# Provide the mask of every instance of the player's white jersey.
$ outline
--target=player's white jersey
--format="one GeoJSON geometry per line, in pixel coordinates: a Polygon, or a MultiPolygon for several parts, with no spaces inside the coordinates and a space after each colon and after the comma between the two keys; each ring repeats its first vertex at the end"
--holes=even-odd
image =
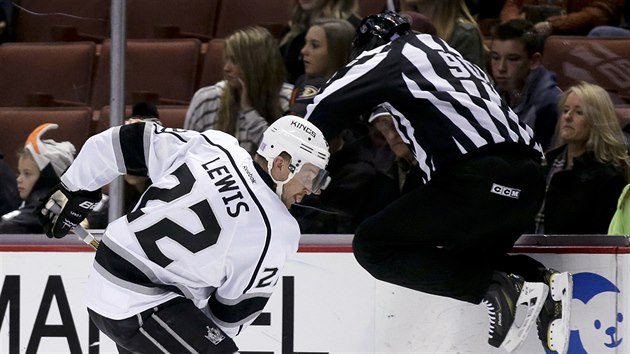
{"type": "Polygon", "coordinates": [[[297,251],[300,233],[298,224],[268,184],[269,176],[259,172],[258,167],[232,136],[216,131],[197,132],[166,128],[150,123],[136,123],[110,129],[89,139],[75,161],[61,179],[70,190],[94,190],[127,173],[150,176],[153,184],[143,195],[133,212],[112,222],[107,228],[95,258],[94,267],[89,279],[86,300],[88,308],[108,318],[124,319],[177,296],[184,296],[194,301],[230,336],[234,336],[245,326],[251,323],[262,310],[278,280],[285,260],[297,251]]]}

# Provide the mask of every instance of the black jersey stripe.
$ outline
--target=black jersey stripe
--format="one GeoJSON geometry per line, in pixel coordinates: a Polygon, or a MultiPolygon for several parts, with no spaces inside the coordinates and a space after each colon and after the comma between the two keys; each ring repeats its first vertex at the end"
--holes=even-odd
{"type": "Polygon", "coordinates": [[[99,245],[95,258],[95,262],[106,271],[113,276],[124,282],[119,282],[114,279],[106,276],[109,280],[114,282],[121,286],[128,288],[133,291],[142,292],[138,290],[137,286],[156,289],[162,289],[165,291],[170,291],[181,295],[185,295],[178,287],[164,284],[160,284],[150,278],[148,267],[144,272],[139,268],[132,261],[125,258],[108,246],[107,239],[99,245]],[[126,283],[133,284],[131,288],[126,283]]]}
{"type": "Polygon", "coordinates": [[[146,123],[140,121],[139,123],[127,124],[120,127],[119,134],[120,144],[122,148],[122,152],[127,173],[132,175],[141,176],[147,176],[148,173],[145,159],[144,135],[144,131],[146,123]]]}
{"type": "Polygon", "coordinates": [[[256,294],[256,296],[244,296],[238,299],[226,301],[217,297],[216,292],[211,295],[208,304],[209,308],[212,314],[217,320],[221,321],[224,325],[232,327],[239,326],[257,316],[264,308],[271,294],[256,294]]]}
{"type": "Polygon", "coordinates": [[[402,137],[404,142],[408,142],[411,150],[419,164],[420,171],[423,181],[427,182],[434,167],[433,162],[430,157],[422,146],[420,141],[417,140],[414,135],[414,128],[404,114],[388,103],[387,103],[382,106],[391,114],[394,119],[395,125],[402,137]]]}

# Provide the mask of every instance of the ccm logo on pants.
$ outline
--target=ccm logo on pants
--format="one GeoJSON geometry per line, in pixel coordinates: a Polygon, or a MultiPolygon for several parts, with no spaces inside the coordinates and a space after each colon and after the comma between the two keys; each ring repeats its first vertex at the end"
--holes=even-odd
{"type": "Polygon", "coordinates": [[[509,187],[504,186],[494,183],[493,182],[491,189],[491,193],[497,194],[502,196],[511,198],[518,199],[520,194],[521,190],[509,187]]]}

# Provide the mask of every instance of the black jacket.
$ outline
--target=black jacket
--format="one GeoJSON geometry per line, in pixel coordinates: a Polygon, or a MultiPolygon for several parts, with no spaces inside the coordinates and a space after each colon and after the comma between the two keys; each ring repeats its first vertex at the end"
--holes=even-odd
{"type": "MultiPolygon", "coordinates": [[[[545,234],[606,234],[612,217],[615,211],[620,194],[627,182],[622,169],[616,166],[597,161],[592,151],[585,153],[573,159],[573,169],[556,172],[551,178],[546,195],[544,211],[544,228],[545,234]]],[[[551,164],[566,148],[564,146],[547,152],[546,157],[549,165],[545,166],[545,172],[548,173],[551,164]]]]}
{"type": "Polygon", "coordinates": [[[19,205],[21,201],[20,200],[17,188],[16,178],[15,174],[2,158],[0,153],[0,215],[2,215],[16,209],[19,205]]]}

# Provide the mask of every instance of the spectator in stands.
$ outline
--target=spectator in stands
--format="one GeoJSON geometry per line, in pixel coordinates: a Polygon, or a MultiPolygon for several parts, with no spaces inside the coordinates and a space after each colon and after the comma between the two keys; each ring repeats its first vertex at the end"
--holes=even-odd
{"type": "Polygon", "coordinates": [[[307,31],[313,21],[319,18],[331,18],[344,19],[348,21],[356,28],[360,22],[361,18],[357,15],[358,9],[358,0],[292,0],[291,11],[291,18],[289,22],[289,31],[285,34],[280,43],[280,50],[282,54],[287,72],[287,81],[293,85],[304,72],[304,68],[301,51],[305,44],[305,39],[307,31]]]}
{"type": "Polygon", "coordinates": [[[199,89],[192,98],[184,124],[184,128],[202,132],[209,129],[221,130],[235,136],[243,148],[254,154],[264,131],[271,123],[288,111],[292,85],[284,83],[285,71],[276,40],[269,31],[261,27],[250,27],[237,31],[226,38],[224,56],[224,79],[214,85],[199,89]]]}
{"type": "Polygon", "coordinates": [[[464,0],[399,0],[396,7],[397,11],[401,13],[407,12],[411,13],[415,12],[420,13],[428,17],[437,30],[437,35],[444,40],[467,60],[477,65],[485,71],[486,69],[486,49],[483,42],[483,37],[476,21],[470,12],[464,0]]]}
{"type": "Polygon", "coordinates": [[[59,177],[71,163],[74,159],[75,148],[69,141],[59,142],[48,139],[44,140],[40,139],[47,131],[58,128],[58,124],[46,123],[39,126],[29,135],[24,148],[18,152],[19,158],[18,165],[17,188],[22,202],[17,209],[3,215],[0,221],[0,234],[5,233],[43,233],[43,228],[34,212],[41,203],[40,199],[46,196],[52,187],[59,183],[59,177]]]}
{"type": "Polygon", "coordinates": [[[619,0],[619,2],[623,7],[623,16],[622,23],[618,26],[598,26],[596,27],[588,33],[588,36],[593,37],[630,37],[630,6],[626,5],[624,0],[619,0]]]}
{"type": "Polygon", "coordinates": [[[608,235],[623,235],[630,236],[630,184],[624,188],[618,201],[617,208],[610,223],[608,230],[608,235]]]}
{"type": "Polygon", "coordinates": [[[20,202],[15,175],[14,173],[4,160],[1,151],[0,153],[0,215],[3,215],[15,209],[19,206],[20,202]]]}
{"type": "Polygon", "coordinates": [[[630,163],[627,147],[610,97],[604,89],[594,84],[584,83],[570,87],[563,95],[560,102],[561,113],[558,124],[557,133],[560,146],[547,152],[544,166],[546,175],[546,196],[542,207],[536,219],[535,233],[556,234],[606,234],[617,204],[618,198],[627,182],[630,163]]]}
{"type": "Polygon", "coordinates": [[[292,113],[304,117],[306,104],[312,103],[312,99],[319,89],[335,72],[349,61],[352,40],[354,36],[355,29],[348,21],[341,19],[315,19],[305,37],[305,44],[301,51],[304,64],[304,73],[297,81],[292,93],[290,104],[292,113]]]}
{"type": "Polygon", "coordinates": [[[541,40],[530,21],[522,19],[514,19],[498,25],[493,29],[493,36],[491,44],[490,65],[495,84],[501,96],[519,117],[519,119],[527,124],[534,130],[535,136],[545,150],[550,149],[558,117],[558,104],[562,91],[558,86],[554,74],[542,66],[541,62],[542,54],[541,40]]]}
{"type": "Polygon", "coordinates": [[[138,121],[150,121],[155,122],[161,125],[159,112],[155,104],[148,102],[143,101],[135,103],[132,107],[132,112],[130,117],[126,121],[126,123],[130,123],[138,121]]]}
{"type": "Polygon", "coordinates": [[[524,17],[534,23],[536,30],[544,37],[551,35],[587,35],[589,31],[597,26],[607,25],[616,26],[620,22],[622,10],[622,3],[618,0],[567,0],[555,1],[552,6],[546,0],[507,0],[501,12],[501,20],[504,22],[512,19],[524,17]]]}

